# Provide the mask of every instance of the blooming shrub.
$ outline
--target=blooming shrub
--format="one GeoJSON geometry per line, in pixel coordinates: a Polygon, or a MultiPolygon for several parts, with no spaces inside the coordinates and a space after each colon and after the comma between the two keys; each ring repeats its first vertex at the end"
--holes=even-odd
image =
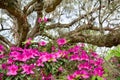
{"type": "MultiPolygon", "coordinates": [[[[53,44],[49,42],[48,44],[44,41],[39,42],[36,44],[32,44],[34,43],[30,37],[29,39],[22,43],[25,44],[23,48],[14,46],[10,48],[10,52],[7,54],[4,53],[4,48],[1,44],[0,47],[0,57],[1,61],[0,66],[0,80],[42,80],[57,80],[55,79],[66,80],[88,80],[92,78],[92,80],[96,80],[96,78],[102,80],[104,79],[104,74],[105,74],[104,70],[102,66],[104,62],[102,58],[98,57],[100,56],[96,53],[92,51],[93,52],[88,52],[85,50],[84,49],[85,45],[83,44],[71,46],[69,46],[66,39],[64,38],[60,38],[56,40],[57,41],[53,44]]],[[[43,35],[45,30],[44,28],[46,24],[47,20],[48,22],[47,18],[40,18],[39,17],[38,22],[40,26],[40,30],[43,31],[43,35]]]]}
{"type": "MultiPolygon", "coordinates": [[[[49,49],[52,51],[50,52],[46,51],[42,51],[43,47],[45,48],[46,46],[46,49],[48,44],[49,46],[49,43],[42,42],[38,43],[37,47],[32,47],[33,46],[30,41],[32,39],[27,40],[27,44],[26,42],[27,47],[22,48],[18,47],[11,47],[10,52],[9,54],[3,54],[5,55],[3,59],[2,57],[1,72],[1,74],[5,80],[6,76],[8,79],[8,80],[15,79],[23,79],[23,78],[27,80],[29,77],[31,80],[36,78],[38,80],[54,80],[59,77],[62,73],[63,74],[67,77],[62,78],[62,80],[67,80],[65,79],[71,80],[84,79],[88,80],[89,79],[93,77],[91,76],[98,76],[102,78],[104,78],[104,74],[105,74],[104,70],[102,66],[103,62],[104,62],[102,58],[101,58],[94,52],[88,52],[84,50],[84,46],[79,45],[71,46],[67,46],[67,40],[63,38],[61,38],[57,40],[58,47],[55,47],[53,44],[49,49]],[[68,47],[66,49],[60,47],[66,47],[64,46],[68,47]],[[70,67],[66,65],[71,65],[74,67],[70,67]],[[28,45],[29,42],[29,46],[28,45]],[[30,45],[31,47],[29,47],[30,45]],[[72,64],[73,63],[75,64],[72,64]],[[64,74],[65,73],[67,74],[64,74]]],[[[3,46],[0,46],[0,51],[3,52],[4,50],[3,46]]]]}

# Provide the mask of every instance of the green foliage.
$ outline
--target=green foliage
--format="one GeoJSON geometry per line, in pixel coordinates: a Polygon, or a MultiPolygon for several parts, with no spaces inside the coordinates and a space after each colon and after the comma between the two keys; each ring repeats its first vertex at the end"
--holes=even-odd
{"type": "Polygon", "coordinates": [[[91,80],[104,80],[104,79],[98,76],[93,76],[91,80]]]}
{"type": "Polygon", "coordinates": [[[120,47],[116,47],[118,48],[108,51],[107,55],[105,57],[106,60],[108,60],[112,58],[113,57],[120,57],[120,47]]]}
{"type": "Polygon", "coordinates": [[[120,80],[120,76],[119,78],[118,76],[116,80],[120,80]]]}

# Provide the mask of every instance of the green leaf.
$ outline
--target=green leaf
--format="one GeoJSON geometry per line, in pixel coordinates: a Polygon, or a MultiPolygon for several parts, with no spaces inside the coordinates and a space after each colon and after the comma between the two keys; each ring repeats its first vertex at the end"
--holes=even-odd
{"type": "Polygon", "coordinates": [[[103,80],[103,78],[98,76],[97,75],[97,80],[103,80]]]}
{"type": "Polygon", "coordinates": [[[119,78],[118,76],[116,80],[120,80],[120,76],[119,78]]]}
{"type": "Polygon", "coordinates": [[[10,76],[5,79],[6,80],[12,80],[12,78],[14,77],[10,76]]]}
{"type": "Polygon", "coordinates": [[[96,76],[93,76],[91,80],[96,80],[96,76]]]}

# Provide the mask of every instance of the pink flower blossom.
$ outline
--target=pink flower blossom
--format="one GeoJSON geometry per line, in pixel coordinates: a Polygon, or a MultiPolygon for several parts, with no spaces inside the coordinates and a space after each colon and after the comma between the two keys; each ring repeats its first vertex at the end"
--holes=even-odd
{"type": "Polygon", "coordinates": [[[91,55],[91,57],[97,58],[98,56],[99,55],[95,52],[92,52],[91,55]]]}
{"type": "Polygon", "coordinates": [[[73,60],[71,61],[75,60],[79,61],[80,58],[79,55],[75,54],[74,53],[71,57],[70,55],[70,60],[73,60]]]}
{"type": "Polygon", "coordinates": [[[7,64],[13,64],[14,61],[13,58],[9,58],[8,57],[7,64]]]}
{"type": "Polygon", "coordinates": [[[4,63],[1,65],[2,69],[7,69],[7,64],[4,63]]]}
{"type": "Polygon", "coordinates": [[[42,57],[43,62],[47,61],[51,61],[56,62],[56,56],[52,54],[48,54],[42,57]]]}
{"type": "Polygon", "coordinates": [[[8,66],[8,70],[7,75],[17,75],[18,67],[19,66],[17,66],[13,64],[14,65],[8,66]]]}
{"type": "Polygon", "coordinates": [[[96,68],[95,68],[93,72],[93,73],[95,76],[99,76],[102,77],[104,73],[104,69],[100,66],[96,68]]]}
{"type": "Polygon", "coordinates": [[[86,79],[90,77],[89,73],[85,70],[76,70],[73,74],[67,77],[68,80],[73,80],[79,77],[82,78],[86,79]]]}
{"type": "Polygon", "coordinates": [[[85,79],[89,78],[90,77],[89,73],[85,70],[81,70],[80,73],[81,73],[81,77],[85,79]]]}
{"type": "Polygon", "coordinates": [[[55,46],[52,46],[51,49],[53,51],[55,51],[55,46]]]}
{"type": "Polygon", "coordinates": [[[36,62],[37,67],[38,66],[40,66],[44,67],[44,65],[41,59],[38,59],[36,62]]]}
{"type": "Polygon", "coordinates": [[[0,73],[0,80],[4,80],[3,79],[4,74],[2,73],[0,73]]]}
{"type": "Polygon", "coordinates": [[[58,71],[62,72],[64,70],[62,66],[61,65],[58,69],[58,71]]]}
{"type": "Polygon", "coordinates": [[[0,59],[4,58],[6,56],[4,54],[0,54],[0,59]]]}
{"type": "Polygon", "coordinates": [[[41,23],[42,22],[42,18],[38,18],[38,23],[41,23]]]}
{"type": "Polygon", "coordinates": [[[28,38],[25,44],[27,45],[25,46],[29,46],[31,44],[32,38],[28,38]]]}
{"type": "Polygon", "coordinates": [[[20,52],[16,51],[12,51],[9,55],[10,58],[14,58],[18,56],[16,55],[22,54],[20,52]]]}
{"type": "Polygon", "coordinates": [[[59,51],[54,53],[53,54],[57,57],[55,58],[60,58],[62,55],[63,54],[59,51]]]}
{"type": "Polygon", "coordinates": [[[69,51],[75,54],[77,54],[82,50],[80,46],[77,45],[69,49],[69,51]]]}
{"type": "Polygon", "coordinates": [[[58,45],[63,45],[67,43],[65,42],[67,42],[65,38],[59,38],[57,41],[58,45]]]}
{"type": "Polygon", "coordinates": [[[44,21],[45,23],[49,21],[48,20],[45,16],[44,18],[44,21]]]}
{"type": "Polygon", "coordinates": [[[90,70],[91,67],[89,63],[87,62],[83,63],[82,63],[78,65],[78,69],[80,70],[85,69],[90,70]]]}
{"type": "Polygon", "coordinates": [[[28,58],[26,58],[28,57],[23,54],[17,54],[16,57],[13,58],[14,60],[26,62],[28,58]]]}
{"type": "Polygon", "coordinates": [[[29,65],[25,64],[23,66],[22,64],[22,69],[23,69],[22,73],[30,74],[34,74],[33,70],[35,66],[33,64],[29,65]]]}
{"type": "Polygon", "coordinates": [[[23,49],[19,47],[13,46],[9,49],[12,51],[22,51],[23,49]]]}
{"type": "Polygon", "coordinates": [[[33,53],[32,50],[33,49],[24,49],[23,53],[21,53],[25,56],[23,57],[27,59],[26,60],[30,59],[31,58],[35,58],[33,53]]]}
{"type": "Polygon", "coordinates": [[[74,80],[74,76],[72,75],[68,75],[67,78],[67,80],[74,80]]]}
{"type": "Polygon", "coordinates": [[[83,60],[88,61],[89,59],[89,58],[88,54],[84,51],[83,50],[80,56],[80,60],[83,60]]]}
{"type": "Polygon", "coordinates": [[[96,66],[103,64],[103,59],[101,58],[97,58],[95,62],[94,63],[95,67],[96,66]]]}
{"type": "Polygon", "coordinates": [[[42,46],[46,46],[47,43],[44,41],[42,41],[38,43],[40,44],[38,45],[42,46]]]}
{"type": "Polygon", "coordinates": [[[55,80],[53,76],[51,75],[53,74],[47,74],[49,75],[42,74],[42,80],[55,80]]]}

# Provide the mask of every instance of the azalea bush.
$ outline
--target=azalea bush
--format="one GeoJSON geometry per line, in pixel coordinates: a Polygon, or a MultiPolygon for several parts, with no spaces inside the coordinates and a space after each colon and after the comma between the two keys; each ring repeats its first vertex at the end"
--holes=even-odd
{"type": "MultiPolygon", "coordinates": [[[[19,47],[15,46],[11,47],[8,54],[3,50],[5,50],[3,46],[1,44],[0,47],[0,60],[1,58],[0,65],[0,80],[34,80],[32,79],[39,80],[54,80],[58,79],[63,80],[96,80],[96,79],[100,80],[104,80],[105,78],[104,73],[105,75],[105,72],[102,65],[103,65],[104,62],[102,58],[100,58],[98,54],[96,52],[92,51],[86,51],[85,49],[85,45],[83,44],[77,44],[73,46],[69,46],[68,41],[64,38],[60,38],[56,40],[56,41],[52,43],[52,42],[47,43],[44,41],[43,41],[36,43],[30,38],[25,42],[23,42],[23,46],[25,47],[19,47]]],[[[43,30],[47,21],[46,17],[45,19],[39,18],[38,21],[40,25],[40,29],[43,30]]]]}
{"type": "Polygon", "coordinates": [[[72,80],[85,79],[87,80],[93,78],[100,78],[104,79],[104,74],[105,74],[104,70],[102,66],[103,62],[103,59],[98,56],[97,53],[93,52],[88,52],[84,50],[84,45],[82,44],[71,46],[67,46],[67,42],[66,39],[62,38],[60,38],[56,41],[57,45],[56,48],[53,44],[51,47],[48,48],[51,50],[47,51],[48,44],[46,42],[42,41],[37,43],[36,47],[32,45],[32,40],[30,39],[27,40],[24,48],[22,48],[14,46],[10,48],[10,52],[9,54],[5,54],[4,52],[4,48],[1,44],[0,47],[0,57],[2,62],[1,63],[1,67],[0,71],[1,71],[0,75],[2,79],[13,80],[13,79],[20,80],[30,80],[28,79],[33,80],[33,79],[40,80],[55,80],[60,78],[61,77],[59,76],[64,74],[64,78],[61,79],[66,80],[72,80]],[[62,48],[66,46],[66,50],[65,48],[62,48]],[[46,48],[46,50],[43,49],[46,48]]]}

